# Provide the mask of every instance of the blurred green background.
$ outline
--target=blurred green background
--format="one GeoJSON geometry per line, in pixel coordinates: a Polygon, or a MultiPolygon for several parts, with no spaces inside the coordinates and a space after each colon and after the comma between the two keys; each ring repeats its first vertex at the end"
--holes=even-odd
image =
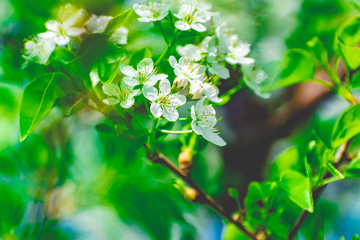
{"type": "MultiPolygon", "coordinates": [[[[222,239],[224,225],[222,219],[209,209],[187,202],[174,186],[176,178],[160,166],[150,164],[144,158],[144,153],[133,143],[118,137],[112,132],[96,125],[100,123],[108,124],[100,114],[86,110],[65,119],[60,109],[55,109],[26,141],[19,143],[19,106],[24,86],[33,78],[40,74],[43,69],[34,67],[25,71],[21,70],[23,42],[38,33],[45,31],[44,23],[53,17],[58,7],[69,2],[96,14],[115,15],[125,10],[138,1],[96,0],[62,1],[56,0],[0,0],[0,218],[0,238],[6,239],[5,229],[13,229],[21,239],[207,239],[222,239]]],[[[237,204],[225,193],[228,187],[239,189],[241,199],[246,196],[248,183],[252,181],[260,181],[265,177],[271,160],[287,147],[302,143],[297,137],[309,130],[314,118],[330,111],[339,113],[344,105],[335,98],[321,95],[321,99],[312,99],[321,94],[310,87],[303,89],[296,87],[276,92],[270,99],[264,100],[245,90],[237,94],[226,107],[220,109],[225,120],[221,121],[224,137],[230,145],[223,149],[201,142],[202,151],[196,156],[193,170],[195,180],[211,195],[228,207],[232,208],[237,204]],[[271,119],[281,119],[280,124],[274,126],[268,124],[271,119]],[[284,108],[292,108],[291,112],[283,112],[284,108]]],[[[303,47],[314,36],[320,37],[331,54],[335,29],[345,20],[356,13],[348,0],[223,0],[212,2],[214,10],[221,12],[228,24],[240,37],[253,45],[252,55],[260,65],[273,60],[280,60],[288,48],[303,47]]],[[[360,181],[341,181],[328,187],[321,199],[315,217],[319,215],[325,218],[326,239],[338,239],[343,235],[348,239],[360,229],[360,181]]],[[[159,33],[150,25],[137,22],[134,17],[129,28],[129,51],[146,45],[154,51],[153,55],[160,54],[164,47],[159,33]]],[[[174,138],[168,138],[163,151],[176,160],[181,144],[174,138]]],[[[313,226],[313,218],[309,218],[304,227],[313,226]]],[[[305,231],[301,238],[308,238],[305,231]]]]}

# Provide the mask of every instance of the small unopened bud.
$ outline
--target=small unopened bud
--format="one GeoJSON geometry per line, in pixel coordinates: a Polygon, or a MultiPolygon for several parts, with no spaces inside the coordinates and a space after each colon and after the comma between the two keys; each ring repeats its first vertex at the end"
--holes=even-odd
{"type": "Polygon", "coordinates": [[[196,201],[198,197],[198,193],[194,188],[186,187],[184,193],[185,200],[186,198],[187,200],[192,202],[196,202],[196,201]]]}
{"type": "Polygon", "coordinates": [[[176,77],[173,83],[173,87],[172,88],[174,92],[178,92],[182,90],[186,87],[188,82],[186,78],[180,77],[176,77]]]}
{"type": "Polygon", "coordinates": [[[266,235],[264,231],[261,231],[255,234],[257,235],[255,236],[256,240],[266,240],[266,235]]]}
{"type": "Polygon", "coordinates": [[[179,164],[180,168],[180,171],[186,176],[188,176],[190,172],[192,166],[192,162],[193,152],[191,149],[187,148],[186,148],[179,154],[178,159],[179,164]]]}
{"type": "Polygon", "coordinates": [[[189,91],[190,96],[191,94],[191,99],[194,100],[200,99],[203,95],[204,89],[203,91],[203,87],[200,81],[194,81],[191,85],[189,91]]]}
{"type": "Polygon", "coordinates": [[[241,217],[239,213],[237,212],[232,215],[233,220],[237,222],[240,221],[241,217]]]}

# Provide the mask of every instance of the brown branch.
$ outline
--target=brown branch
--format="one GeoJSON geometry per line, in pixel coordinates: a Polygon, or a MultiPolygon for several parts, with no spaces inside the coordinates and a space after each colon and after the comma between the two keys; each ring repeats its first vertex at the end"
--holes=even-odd
{"type": "Polygon", "coordinates": [[[256,240],[255,234],[251,232],[239,221],[235,221],[229,214],[224,211],[224,208],[211,197],[204,192],[199,185],[196,184],[190,175],[185,175],[165,156],[161,153],[155,152],[156,153],[151,153],[146,145],[143,145],[147,152],[147,158],[154,163],[164,166],[189,185],[189,186],[197,191],[197,196],[194,202],[206,205],[224,217],[225,219],[234,224],[248,237],[251,239],[256,240]]]}

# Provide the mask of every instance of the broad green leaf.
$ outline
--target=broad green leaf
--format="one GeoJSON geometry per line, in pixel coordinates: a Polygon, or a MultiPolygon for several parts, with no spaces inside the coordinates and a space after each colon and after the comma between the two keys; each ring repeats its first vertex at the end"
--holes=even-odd
{"type": "Polygon", "coordinates": [[[49,73],[51,74],[46,74],[34,80],[27,85],[24,91],[21,104],[20,115],[20,141],[23,141],[38,125],[50,112],[54,106],[55,101],[63,94],[59,88],[57,81],[63,79],[64,75],[60,73],[49,73]]]}
{"type": "Polygon", "coordinates": [[[319,38],[317,37],[313,37],[312,40],[308,41],[307,44],[309,48],[311,53],[313,54],[316,59],[323,67],[328,68],[329,66],[328,58],[328,54],[323,44],[319,38]]]}
{"type": "Polygon", "coordinates": [[[278,156],[276,158],[271,169],[271,179],[275,180],[280,178],[283,173],[284,172],[291,169],[294,170],[305,173],[305,167],[303,162],[304,160],[304,156],[301,151],[298,147],[294,146],[286,150],[278,156]]]}
{"type": "Polygon", "coordinates": [[[351,79],[351,88],[356,89],[354,88],[359,88],[360,86],[360,71],[358,71],[354,73],[351,79]]]}
{"type": "Polygon", "coordinates": [[[310,79],[312,79],[315,71],[315,63],[313,58],[310,53],[304,50],[300,49],[292,49],[287,52],[282,62],[282,65],[279,72],[279,76],[275,80],[271,87],[270,85],[268,90],[273,90],[285,87],[299,83],[307,81],[310,79]]]}
{"type": "Polygon", "coordinates": [[[287,170],[282,176],[280,181],[283,189],[288,196],[290,200],[291,200],[302,208],[310,212],[313,212],[314,206],[313,202],[311,185],[309,179],[309,178],[298,172],[293,170],[287,170]]]}
{"type": "Polygon", "coordinates": [[[345,173],[345,177],[348,178],[360,178],[360,158],[356,158],[358,159],[353,160],[348,167],[345,173]]]}
{"type": "Polygon", "coordinates": [[[112,35],[116,30],[124,25],[130,16],[133,11],[132,9],[129,9],[116,16],[111,20],[109,22],[106,27],[104,31],[104,33],[108,35],[112,35]]]}
{"type": "Polygon", "coordinates": [[[338,50],[343,57],[346,64],[351,70],[357,69],[360,65],[360,50],[357,46],[360,42],[360,17],[354,17],[344,23],[337,31],[335,40],[336,46],[338,50]]]}
{"type": "Polygon", "coordinates": [[[338,147],[346,142],[356,135],[360,133],[360,104],[355,104],[357,105],[352,106],[345,111],[339,118],[336,123],[333,130],[332,135],[331,141],[333,148],[338,147]]]}
{"type": "Polygon", "coordinates": [[[132,56],[129,64],[135,68],[136,68],[138,63],[145,58],[151,58],[152,56],[151,52],[147,47],[143,47],[145,48],[138,49],[132,56]]]}

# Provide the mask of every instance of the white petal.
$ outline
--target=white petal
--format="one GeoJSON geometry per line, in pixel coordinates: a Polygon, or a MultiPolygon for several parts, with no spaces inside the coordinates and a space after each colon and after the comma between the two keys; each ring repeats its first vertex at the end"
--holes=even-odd
{"type": "Polygon", "coordinates": [[[47,29],[52,31],[57,32],[59,31],[59,23],[57,21],[53,20],[46,22],[45,26],[46,26],[47,29]]]}
{"type": "Polygon", "coordinates": [[[145,17],[141,18],[138,18],[138,21],[143,22],[149,22],[154,21],[152,19],[145,17]]]}
{"type": "Polygon", "coordinates": [[[159,94],[164,95],[162,96],[166,96],[170,94],[171,88],[170,81],[167,79],[163,79],[160,81],[159,88],[159,94]]]}
{"type": "Polygon", "coordinates": [[[157,74],[153,76],[152,76],[148,81],[143,84],[151,86],[155,85],[159,80],[161,80],[165,79],[169,76],[165,74],[157,74]]]}
{"type": "Polygon", "coordinates": [[[177,63],[177,61],[175,57],[174,56],[170,56],[169,58],[169,62],[172,67],[175,68],[175,67],[177,63]]]}
{"type": "Polygon", "coordinates": [[[86,30],[83,28],[72,27],[67,30],[67,34],[71,36],[79,36],[84,33],[85,33],[86,30]]]}
{"type": "Polygon", "coordinates": [[[138,64],[137,69],[139,72],[143,72],[147,74],[153,71],[153,60],[149,58],[146,58],[144,59],[138,64]]]}
{"type": "Polygon", "coordinates": [[[120,96],[120,90],[119,86],[113,83],[108,84],[110,85],[103,85],[103,87],[102,87],[105,94],[109,96],[113,96],[118,97],[120,96]]]}
{"type": "Polygon", "coordinates": [[[57,45],[62,46],[68,44],[70,42],[70,38],[68,36],[64,35],[57,35],[59,36],[55,37],[55,39],[54,39],[57,45]]]}
{"type": "Polygon", "coordinates": [[[55,37],[56,35],[56,33],[54,32],[49,31],[42,33],[38,34],[38,37],[46,39],[50,39],[55,37]]]}
{"type": "Polygon", "coordinates": [[[204,83],[203,85],[204,89],[204,93],[210,101],[215,102],[221,102],[222,100],[222,99],[218,97],[219,93],[219,89],[217,87],[212,85],[208,83],[204,83]]]}
{"type": "Polygon", "coordinates": [[[163,115],[163,110],[161,109],[160,104],[159,104],[155,102],[153,102],[150,107],[150,110],[153,115],[157,118],[161,117],[162,113],[163,115]]]}
{"type": "Polygon", "coordinates": [[[211,128],[202,128],[202,134],[201,134],[205,139],[214,144],[220,146],[225,146],[226,144],[226,142],[220,137],[218,133],[213,132],[213,129],[211,128]]]}
{"type": "Polygon", "coordinates": [[[120,71],[124,74],[130,77],[135,77],[137,76],[136,71],[134,68],[128,65],[121,65],[120,67],[120,71]]]}
{"type": "Polygon", "coordinates": [[[238,63],[241,64],[246,64],[247,65],[252,64],[256,61],[255,60],[251,58],[247,58],[245,57],[240,59],[239,59],[238,63]]]}
{"type": "Polygon", "coordinates": [[[107,98],[109,99],[104,99],[103,102],[108,105],[114,105],[120,102],[120,100],[116,98],[107,98]]]}
{"type": "Polygon", "coordinates": [[[99,75],[98,77],[98,72],[96,71],[91,71],[90,74],[90,78],[93,86],[96,86],[100,80],[99,75]]]}
{"type": "Polygon", "coordinates": [[[137,96],[141,94],[141,90],[140,89],[136,89],[132,91],[131,96],[137,96]]]}
{"type": "Polygon", "coordinates": [[[151,86],[148,86],[144,85],[144,87],[142,89],[143,95],[149,100],[153,102],[157,100],[158,96],[158,91],[155,87],[151,86]]]}
{"type": "Polygon", "coordinates": [[[186,97],[182,95],[178,94],[173,94],[169,96],[170,102],[169,100],[170,105],[177,107],[185,104],[186,102],[186,97]]]}
{"type": "Polygon", "coordinates": [[[176,108],[171,106],[169,107],[165,107],[164,111],[163,112],[164,117],[169,121],[173,121],[173,122],[177,120],[179,118],[179,114],[176,108]]]}
{"type": "Polygon", "coordinates": [[[196,24],[192,24],[191,27],[193,29],[199,32],[202,32],[206,31],[206,27],[203,25],[199,23],[194,23],[196,24]]]}
{"type": "Polygon", "coordinates": [[[197,126],[197,125],[195,121],[192,121],[191,125],[193,130],[196,134],[201,135],[202,134],[201,127],[197,126]]]}
{"type": "Polygon", "coordinates": [[[136,86],[140,84],[135,78],[131,77],[127,77],[129,76],[123,78],[123,82],[129,86],[133,86],[132,87],[136,86]]]}
{"type": "Polygon", "coordinates": [[[130,97],[120,103],[121,107],[125,108],[129,108],[133,105],[135,100],[134,99],[133,97],[130,97]]]}
{"type": "Polygon", "coordinates": [[[210,72],[214,74],[217,74],[220,78],[224,79],[228,79],[230,76],[230,74],[229,70],[225,67],[219,64],[212,64],[210,68],[209,69],[210,72]]]}
{"type": "Polygon", "coordinates": [[[179,29],[180,30],[184,31],[188,31],[190,29],[190,25],[187,23],[182,21],[178,21],[175,23],[175,27],[179,29]]]}

